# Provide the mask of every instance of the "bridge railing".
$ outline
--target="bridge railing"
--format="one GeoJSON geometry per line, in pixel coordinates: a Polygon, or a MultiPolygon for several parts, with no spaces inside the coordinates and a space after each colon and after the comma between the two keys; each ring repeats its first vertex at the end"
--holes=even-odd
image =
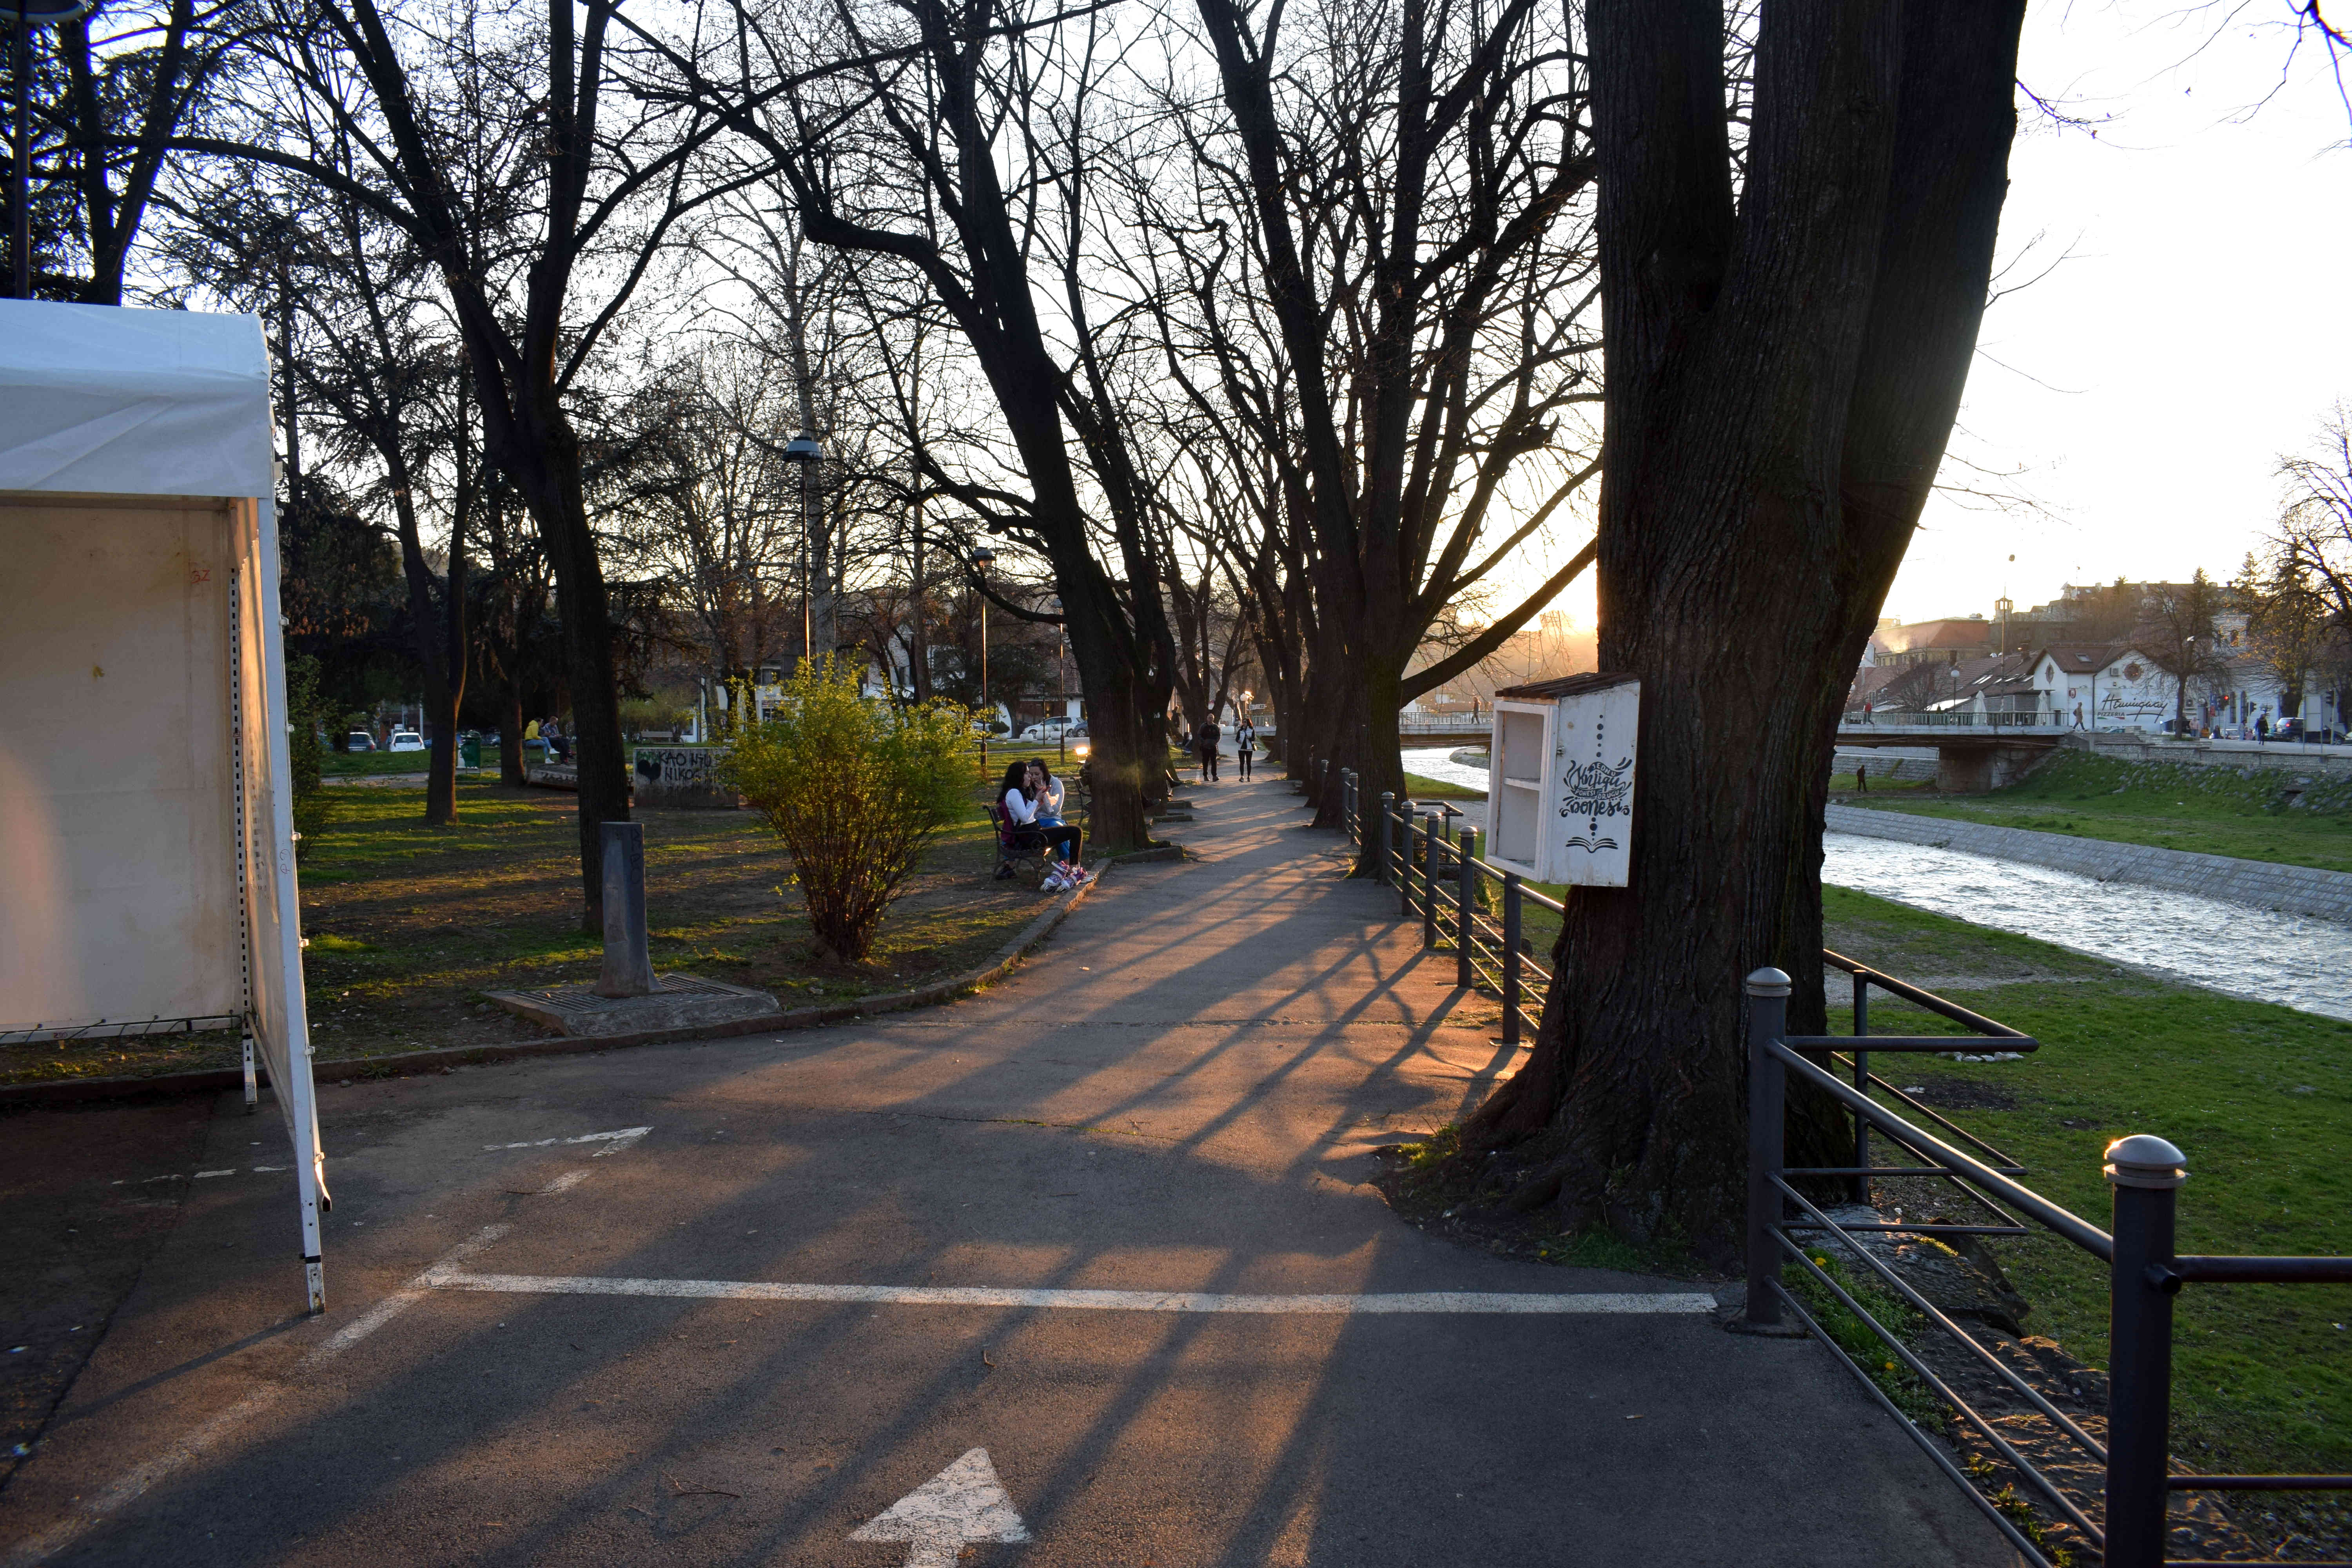
{"type": "Polygon", "coordinates": [[[1840,719],[1840,731],[1877,729],[1895,730],[1937,729],[1982,730],[2062,731],[2069,728],[2069,721],[2062,716],[2040,712],[1899,711],[1863,715],[1850,713],[1840,719]]]}

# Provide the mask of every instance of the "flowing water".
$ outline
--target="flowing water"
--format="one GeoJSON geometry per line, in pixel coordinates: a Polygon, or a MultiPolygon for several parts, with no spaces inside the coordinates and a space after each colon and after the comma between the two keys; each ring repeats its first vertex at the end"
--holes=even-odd
{"type": "MultiPolygon", "coordinates": [[[[1824,880],[1958,919],[2029,936],[2183,982],[2335,1018],[2352,1020],[2352,926],[2131,884],[2102,883],[2073,873],[1948,849],[1830,832],[1824,838],[1824,880]]],[[[1484,789],[1486,771],[1453,761],[1444,749],[1405,752],[1407,772],[1484,789]]]]}

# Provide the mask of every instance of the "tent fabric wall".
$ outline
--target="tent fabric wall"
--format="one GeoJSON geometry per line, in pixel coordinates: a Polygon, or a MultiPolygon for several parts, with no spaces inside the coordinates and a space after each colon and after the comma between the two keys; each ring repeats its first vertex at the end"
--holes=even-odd
{"type": "Polygon", "coordinates": [[[280,621],[268,357],[257,319],[0,300],[0,550],[17,571],[21,609],[0,622],[0,1026],[240,1015],[260,1052],[294,1146],[303,1258],[311,1309],[323,1309],[318,1217],[325,1197],[303,989],[280,621]]]}
{"type": "Polygon", "coordinates": [[[231,738],[225,710],[231,648],[228,604],[234,570],[227,505],[18,496],[0,514],[0,536],[16,588],[0,628],[5,700],[0,703],[0,885],[10,889],[8,916],[0,929],[0,1032],[243,1015],[247,998],[239,918],[231,738]]]}

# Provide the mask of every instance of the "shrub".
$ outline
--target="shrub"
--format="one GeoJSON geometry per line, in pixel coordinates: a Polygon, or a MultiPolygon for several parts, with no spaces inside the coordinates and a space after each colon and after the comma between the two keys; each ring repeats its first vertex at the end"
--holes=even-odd
{"type": "Polygon", "coordinates": [[[963,751],[973,716],[948,702],[897,707],[860,697],[855,670],[828,658],[798,668],[763,724],[743,726],[720,770],[724,781],[742,795],[788,849],[815,937],[844,962],[866,958],[889,903],[899,896],[927,845],[969,808],[970,765],[963,751]]]}
{"type": "Polygon", "coordinates": [[[322,760],[325,748],[320,732],[331,718],[320,691],[320,668],[317,658],[303,654],[286,660],[286,679],[291,785],[298,802],[316,794],[321,787],[322,760]]]}

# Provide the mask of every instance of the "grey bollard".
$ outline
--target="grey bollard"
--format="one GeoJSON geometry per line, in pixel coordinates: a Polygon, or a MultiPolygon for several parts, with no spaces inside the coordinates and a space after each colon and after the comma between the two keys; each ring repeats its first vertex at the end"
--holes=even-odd
{"type": "Polygon", "coordinates": [[[1782,1304],[1778,1294],[1781,1265],[1780,1246],[1773,1232],[1782,1215],[1782,1197],[1770,1180],[1784,1165],[1785,1068],[1765,1047],[1782,1037],[1792,981],[1783,971],[1762,966],[1747,976],[1744,988],[1748,1003],[1748,1084],[1749,1160],[1746,1226],[1747,1292],[1741,1326],[1767,1333],[1780,1327],[1782,1304]]]}
{"type": "Polygon", "coordinates": [[[651,994],[656,987],[649,955],[645,895],[643,829],[638,822],[608,822],[601,824],[604,927],[604,958],[601,974],[593,989],[594,994],[615,998],[651,994]]]}

